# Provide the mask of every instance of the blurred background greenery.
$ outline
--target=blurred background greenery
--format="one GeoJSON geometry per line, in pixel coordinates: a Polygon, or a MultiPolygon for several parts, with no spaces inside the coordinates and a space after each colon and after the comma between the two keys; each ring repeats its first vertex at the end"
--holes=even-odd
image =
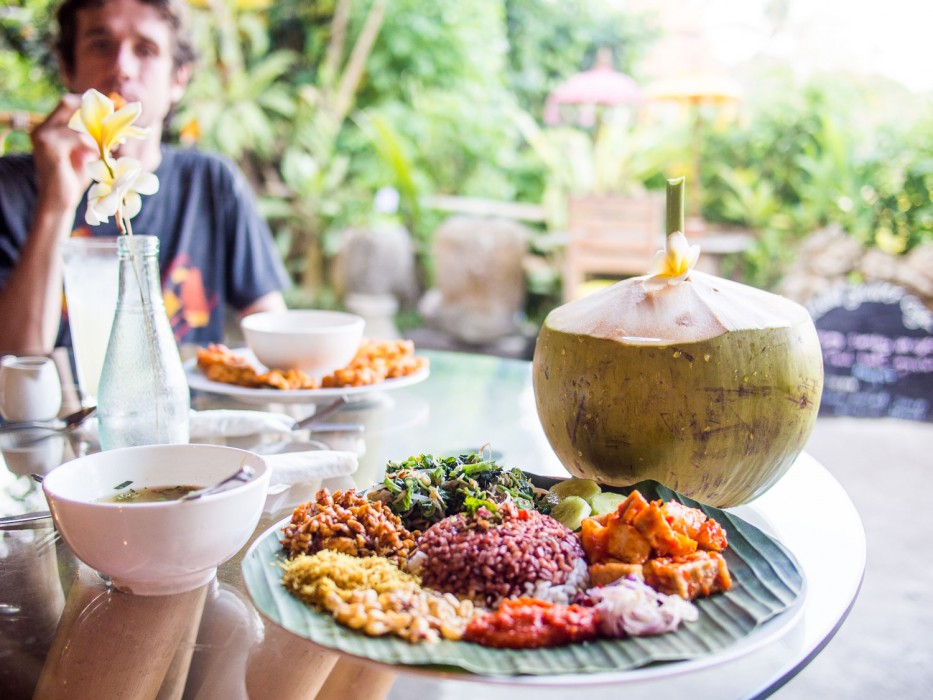
{"type": "MultiPolygon", "coordinates": [[[[533,226],[545,252],[547,236],[563,226],[561,204],[571,192],[624,192],[660,188],[667,177],[698,172],[701,213],[708,225],[740,228],[753,233],[752,246],[726,260],[726,272],[767,289],[776,286],[797,240],[833,222],[864,245],[900,255],[933,238],[933,113],[929,96],[913,93],[891,80],[836,71],[802,77],[783,62],[764,59],[746,63],[734,77],[745,88],[740,106],[731,110],[700,104],[693,109],[604,109],[594,126],[544,124],[546,96],[565,79],[594,63],[598,49],[610,49],[614,67],[640,81],[648,77],[644,61],[666,32],[650,12],[600,0],[318,0],[192,0],[192,13],[201,60],[184,101],[173,118],[170,138],[228,155],[244,169],[255,188],[295,285],[292,304],[335,304],[330,264],[346,228],[372,225],[374,192],[388,185],[400,192],[398,217],[416,241],[423,286],[431,285],[430,243],[433,231],[449,213],[428,204],[437,194],[543,206],[547,217],[533,226]]],[[[53,0],[7,0],[0,12],[0,110],[48,111],[60,92],[56,63],[48,48],[53,0]]],[[[530,278],[529,313],[537,317],[560,299],[559,274],[530,278]]],[[[0,130],[0,152],[29,149],[25,134],[0,130]]],[[[774,22],[780,24],[788,3],[767,3],[774,22]]]]}

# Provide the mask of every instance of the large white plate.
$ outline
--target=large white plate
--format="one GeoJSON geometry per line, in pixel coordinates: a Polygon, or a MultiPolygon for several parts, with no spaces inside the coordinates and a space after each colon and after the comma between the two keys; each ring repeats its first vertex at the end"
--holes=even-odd
{"type": "MultiPolygon", "coordinates": [[[[252,388],[212,381],[206,378],[198,369],[196,357],[184,362],[184,369],[190,389],[230,397],[243,402],[257,404],[281,403],[286,404],[313,404],[329,402],[342,396],[353,398],[361,398],[375,393],[407,387],[421,382],[429,377],[429,367],[410,375],[366,386],[296,390],[281,390],[270,388],[252,388]]],[[[234,350],[234,353],[247,359],[262,372],[265,368],[248,348],[234,350]]]]}

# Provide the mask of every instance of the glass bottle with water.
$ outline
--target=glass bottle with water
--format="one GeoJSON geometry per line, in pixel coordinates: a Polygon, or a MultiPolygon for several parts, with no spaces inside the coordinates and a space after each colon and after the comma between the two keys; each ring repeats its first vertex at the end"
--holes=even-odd
{"type": "Polygon", "coordinates": [[[187,443],[189,438],[189,413],[190,395],[182,364],[166,312],[161,290],[158,257],[158,239],[153,236],[128,235],[119,238],[119,288],[116,312],[102,371],[98,399],[98,410],[101,446],[104,450],[128,446],[151,444],[187,443]]]}

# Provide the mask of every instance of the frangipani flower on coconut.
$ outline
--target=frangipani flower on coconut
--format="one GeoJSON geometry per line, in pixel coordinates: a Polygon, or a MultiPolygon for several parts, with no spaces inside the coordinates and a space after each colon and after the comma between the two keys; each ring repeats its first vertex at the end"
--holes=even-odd
{"type": "Polygon", "coordinates": [[[83,93],[81,108],[69,119],[69,127],[90,136],[97,146],[101,158],[87,165],[87,172],[96,183],[89,189],[85,219],[89,225],[97,225],[108,221],[110,216],[115,216],[121,232],[132,234],[129,221],[140,212],[142,195],[154,194],[159,188],[158,178],[154,174],[143,171],[141,163],[137,160],[127,157],[115,159],[112,152],[114,148],[126,142],[130,138],[145,139],[148,135],[148,129],[132,126],[141,113],[141,102],[128,103],[117,109],[113,100],[93,88],[83,93]]]}
{"type": "Polygon", "coordinates": [[[653,261],[650,271],[651,276],[645,283],[652,287],[659,287],[665,285],[676,286],[685,280],[698,261],[700,253],[700,245],[690,245],[682,232],[676,231],[667,236],[665,248],[657,252],[653,261]]]}

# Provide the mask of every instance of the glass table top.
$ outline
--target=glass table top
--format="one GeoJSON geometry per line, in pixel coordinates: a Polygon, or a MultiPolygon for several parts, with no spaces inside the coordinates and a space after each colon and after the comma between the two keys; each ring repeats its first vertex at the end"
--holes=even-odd
{"type": "MultiPolygon", "coordinates": [[[[248,546],[220,568],[215,581],[193,592],[153,599],[117,593],[72,555],[47,520],[21,528],[0,530],[0,684],[3,697],[100,697],[285,698],[391,697],[473,698],[479,690],[485,698],[566,697],[567,685],[587,684],[587,697],[616,697],[623,688],[627,698],[670,696],[683,692],[694,698],[748,697],[768,693],[806,664],[833,635],[856,598],[864,570],[865,538],[857,512],[842,488],[820,464],[804,453],[779,484],[753,502],[731,510],[781,541],[798,558],[808,591],[796,621],[756,647],[717,660],[678,662],[600,678],[534,677],[484,678],[461,674],[379,666],[321,649],[264,620],[253,606],[243,586],[240,561],[248,546]]],[[[449,352],[425,352],[432,364],[428,380],[405,388],[361,396],[327,420],[363,425],[363,432],[296,432],[293,436],[265,435],[210,440],[263,453],[305,449],[317,441],[358,454],[357,485],[364,488],[380,478],[386,461],[421,453],[454,454],[488,448],[502,464],[544,475],[567,475],[548,444],[538,420],[529,362],[449,352]]],[[[76,438],[56,436],[25,446],[0,441],[0,516],[46,509],[43,496],[28,474],[41,473],[96,447],[76,438]]],[[[193,408],[256,408],[225,396],[200,393],[193,396],[193,408]]],[[[287,504],[263,515],[256,537],[288,515],[293,505],[287,504]]],[[[264,408],[302,418],[315,411],[314,405],[272,404],[264,408]]]]}

